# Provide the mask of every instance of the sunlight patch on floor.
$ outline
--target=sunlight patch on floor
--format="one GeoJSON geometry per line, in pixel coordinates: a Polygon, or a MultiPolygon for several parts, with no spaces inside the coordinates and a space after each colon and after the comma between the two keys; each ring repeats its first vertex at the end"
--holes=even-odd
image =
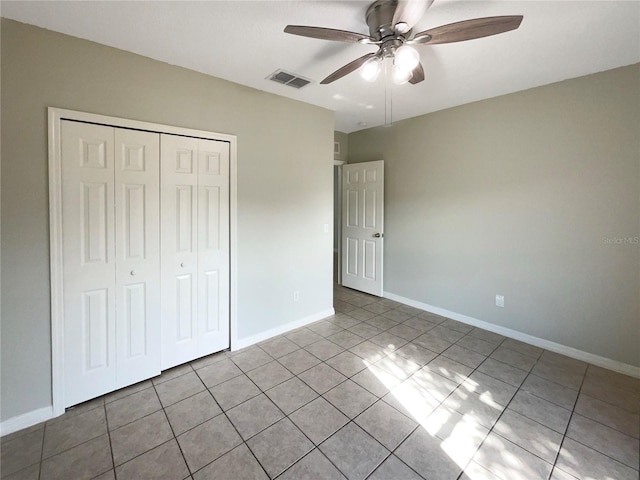
{"type": "Polygon", "coordinates": [[[503,407],[496,403],[490,391],[483,391],[478,383],[468,379],[460,386],[449,378],[456,378],[457,373],[440,367],[433,371],[426,367],[421,367],[408,359],[390,352],[384,359],[379,359],[385,348],[380,347],[378,352],[372,351],[370,356],[362,361],[369,370],[391,392],[382,398],[383,400],[416,421],[431,437],[439,441],[439,446],[452,462],[465,472],[470,480],[485,480],[499,477],[511,480],[529,480],[537,477],[540,472],[536,472],[533,468],[509,450],[510,442],[495,434],[488,436],[490,430],[482,422],[484,412],[471,409],[462,414],[454,410],[467,400],[480,401],[476,409],[483,410],[484,406],[500,412],[503,407]],[[446,407],[441,403],[450,398],[446,407]],[[474,394],[478,399],[470,398],[474,394]],[[457,395],[449,396],[455,391],[457,395]],[[397,384],[399,378],[402,382],[397,384]]]}

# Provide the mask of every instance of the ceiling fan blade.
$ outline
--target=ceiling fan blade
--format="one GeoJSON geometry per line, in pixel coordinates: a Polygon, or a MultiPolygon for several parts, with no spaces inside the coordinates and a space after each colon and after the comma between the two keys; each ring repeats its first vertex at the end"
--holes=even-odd
{"type": "Polygon", "coordinates": [[[422,82],[425,78],[424,70],[420,62],[417,67],[413,70],[412,74],[412,78],[408,81],[410,82],[408,83],[415,84],[422,82]]]}
{"type": "Polygon", "coordinates": [[[392,22],[392,27],[401,34],[408,32],[424,15],[427,9],[430,7],[434,0],[399,0],[395,10],[392,22]],[[395,26],[399,24],[406,24],[406,28],[401,28],[399,29],[395,26]]]}
{"type": "Polygon", "coordinates": [[[284,30],[285,33],[319,39],[337,41],[359,43],[367,43],[370,41],[376,41],[368,35],[361,34],[354,32],[340,30],[321,27],[291,25],[287,25],[284,30]]]}
{"type": "Polygon", "coordinates": [[[328,76],[319,83],[323,84],[328,84],[356,70],[361,66],[368,60],[376,56],[376,53],[369,53],[345,65],[334,72],[328,76]]]}
{"type": "Polygon", "coordinates": [[[516,16],[499,16],[473,19],[454,23],[438,27],[418,33],[408,44],[441,44],[459,42],[498,34],[517,29],[521,24],[523,17],[520,15],[516,16]]]}

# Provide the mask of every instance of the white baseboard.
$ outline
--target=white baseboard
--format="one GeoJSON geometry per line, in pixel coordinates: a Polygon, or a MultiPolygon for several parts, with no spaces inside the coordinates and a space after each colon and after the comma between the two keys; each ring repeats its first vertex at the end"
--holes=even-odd
{"type": "Polygon", "coordinates": [[[8,419],[0,423],[0,436],[4,436],[9,434],[32,426],[50,419],[54,417],[53,412],[53,406],[48,406],[14,417],[8,419]]]}
{"type": "MultiPolygon", "coordinates": [[[[334,308],[328,309],[292,322],[277,327],[255,335],[238,340],[233,347],[233,350],[241,349],[295,329],[304,326],[335,314],[334,308]]],[[[48,406],[5,420],[0,423],[0,437],[29,427],[41,422],[54,418],[53,410],[53,406],[48,406]]]]}
{"type": "Polygon", "coordinates": [[[248,337],[238,339],[232,347],[234,351],[263,341],[273,337],[304,326],[335,314],[335,310],[331,308],[303,318],[248,337]]]}
{"type": "Polygon", "coordinates": [[[391,300],[445,317],[473,326],[480,328],[554,352],[601,367],[606,368],[627,375],[640,378],[640,367],[635,366],[597,355],[537,337],[504,327],[461,314],[427,304],[410,299],[388,292],[384,292],[382,296],[391,300]]]}

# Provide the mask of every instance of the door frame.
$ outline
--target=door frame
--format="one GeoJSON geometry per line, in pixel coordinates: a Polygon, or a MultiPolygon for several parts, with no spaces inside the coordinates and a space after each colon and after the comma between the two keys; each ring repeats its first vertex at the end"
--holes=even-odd
{"type": "Polygon", "coordinates": [[[334,189],[337,189],[337,197],[334,191],[334,217],[334,225],[336,225],[336,232],[334,232],[334,237],[337,236],[337,252],[333,252],[337,255],[337,270],[336,281],[338,285],[342,285],[342,269],[341,264],[342,260],[341,256],[342,246],[342,166],[346,164],[346,161],[334,160],[333,166],[334,170],[334,180],[337,170],[337,186],[334,181],[334,189]],[[337,199],[337,205],[336,202],[336,197],[337,199]]]}
{"type": "Polygon", "coordinates": [[[50,264],[51,300],[51,358],[53,418],[65,413],[64,390],[64,341],[63,274],[62,235],[62,166],[61,143],[61,120],[70,120],[122,128],[208,139],[228,142],[230,146],[230,175],[229,180],[230,210],[229,214],[230,230],[230,348],[234,350],[238,342],[237,329],[237,137],[232,135],[102,115],[52,107],[48,107],[48,159],[49,181],[50,264]]]}

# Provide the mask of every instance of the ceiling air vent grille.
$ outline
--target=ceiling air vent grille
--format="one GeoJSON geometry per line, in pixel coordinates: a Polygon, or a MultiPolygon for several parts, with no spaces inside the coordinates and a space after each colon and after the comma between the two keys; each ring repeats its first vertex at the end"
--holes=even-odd
{"type": "Polygon", "coordinates": [[[272,81],[292,87],[298,89],[302,88],[311,83],[312,81],[298,75],[279,69],[267,77],[267,79],[272,81]]]}

